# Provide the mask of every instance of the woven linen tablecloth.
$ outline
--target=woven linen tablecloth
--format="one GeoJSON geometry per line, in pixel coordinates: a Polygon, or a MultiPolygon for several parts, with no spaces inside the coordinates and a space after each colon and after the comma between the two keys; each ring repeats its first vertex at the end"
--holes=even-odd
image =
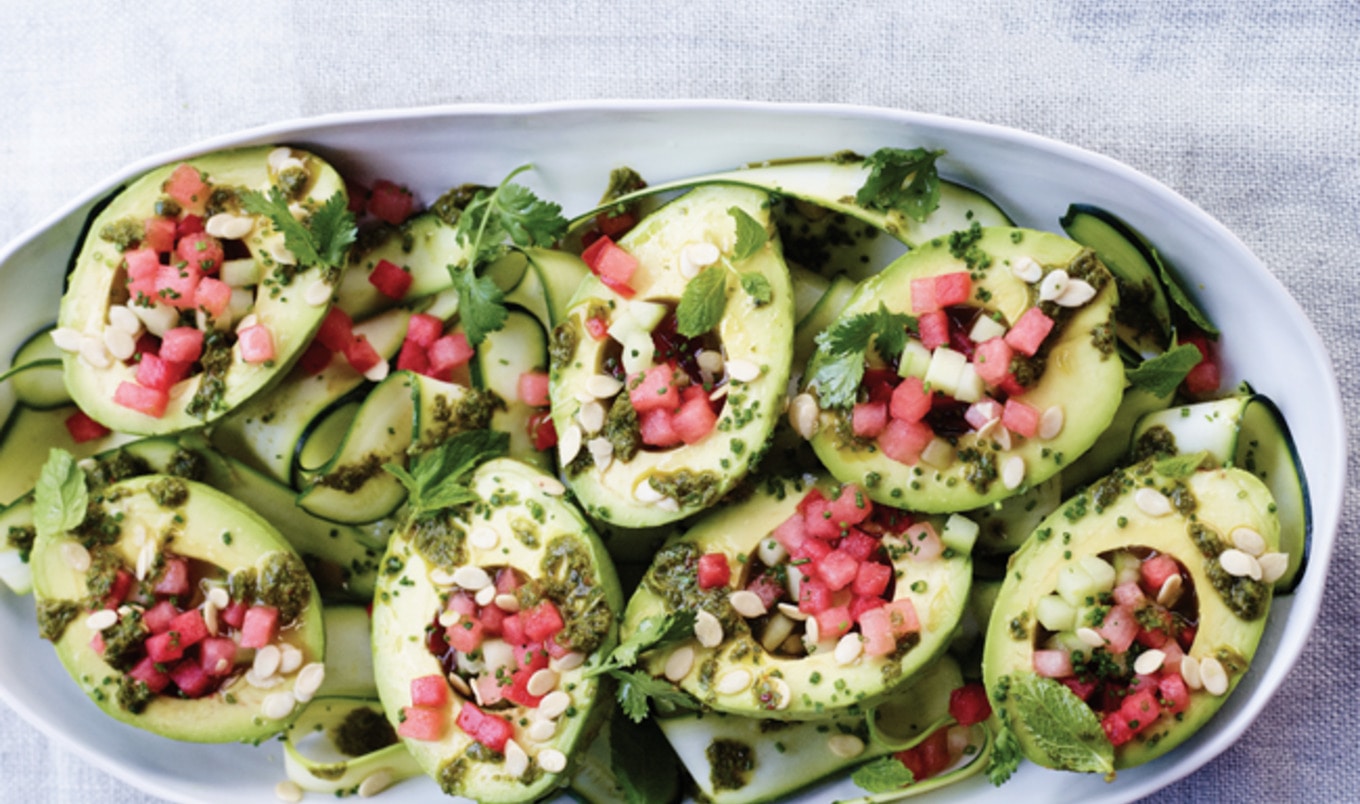
{"type": "MultiPolygon", "coordinates": [[[[947,2],[816,3],[809,0],[613,4],[591,0],[551,3],[332,0],[324,4],[242,0],[223,6],[180,3],[49,0],[5,3],[0,71],[0,244],[11,240],[125,163],[208,137],[278,120],[340,111],[466,102],[526,102],[598,98],[710,98],[867,104],[951,115],[1017,127],[1112,156],[1170,185],[1238,234],[1298,299],[1328,344],[1347,407],[1359,401],[1360,333],[1360,7],[1352,0],[1220,0],[1208,3],[1089,0],[1065,3],[947,2]]],[[[1243,739],[1209,765],[1155,797],[1167,801],[1339,801],[1360,799],[1360,763],[1355,760],[1358,544],[1355,521],[1346,516],[1328,581],[1328,594],[1313,638],[1287,682],[1243,739]]],[[[5,707],[0,707],[0,800],[19,802],[133,802],[151,799],[62,749],[5,707]]]]}

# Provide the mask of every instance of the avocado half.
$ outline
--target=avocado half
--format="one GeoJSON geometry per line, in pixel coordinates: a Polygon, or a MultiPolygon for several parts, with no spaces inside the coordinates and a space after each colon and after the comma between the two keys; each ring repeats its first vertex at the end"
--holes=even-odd
{"type": "MultiPolygon", "coordinates": [[[[720,712],[777,720],[809,720],[855,707],[866,708],[890,694],[938,656],[948,644],[967,604],[973,565],[969,554],[950,551],[931,561],[915,561],[908,550],[888,551],[895,577],[892,600],[911,599],[920,620],[919,641],[903,652],[875,657],[860,655],[848,664],[839,663],[830,648],[799,657],[773,655],[764,648],[746,620],[733,612],[726,595],[693,594],[688,607],[705,609],[723,622],[735,623],[716,647],[705,647],[695,638],[647,653],[641,665],[654,676],[665,676],[668,659],[679,649],[694,651],[691,669],[676,683],[706,706],[720,712]],[[751,683],[735,692],[720,692],[724,675],[738,668],[751,675],[751,683]]],[[[669,541],[660,556],[691,546],[694,554],[723,553],[732,569],[729,590],[745,589],[750,580],[750,558],[777,527],[794,515],[812,483],[777,481],[763,485],[748,499],[703,516],[689,531],[669,541]]],[[[655,563],[629,601],[620,635],[626,640],[647,618],[662,616],[673,610],[664,593],[675,591],[675,581],[658,576],[655,563]]],[[[823,478],[815,484],[834,498],[840,485],[823,478]]]]}
{"type": "MultiPolygon", "coordinates": [[[[1065,423],[1054,438],[1014,438],[1009,448],[971,431],[957,437],[952,462],[946,467],[900,464],[874,446],[843,437],[848,410],[823,410],[811,444],[824,465],[839,481],[861,484],[875,501],[929,513],[976,509],[1042,483],[1090,448],[1112,420],[1121,400],[1124,382],[1123,368],[1109,337],[1118,294],[1106,268],[1095,261],[1093,271],[1106,279],[1100,292],[1047,337],[1047,361],[1042,376],[1018,398],[1042,413],[1055,406],[1062,409],[1065,423]],[[999,478],[999,468],[1013,455],[1023,459],[1026,472],[1020,486],[1008,489],[999,478]],[[990,463],[992,472],[978,470],[990,463]]],[[[1010,269],[1010,263],[1028,257],[1048,271],[1067,268],[1091,253],[1078,244],[1059,235],[1030,229],[983,228],[968,254],[990,258],[988,267],[970,267],[951,238],[936,238],[896,260],[881,273],[861,283],[838,320],[878,310],[881,304],[894,312],[911,312],[911,280],[970,270],[975,295],[969,304],[999,315],[1009,327],[1038,302],[1036,286],[1017,277],[1010,269]]],[[[813,378],[824,355],[819,351],[812,359],[806,377],[813,378]]]]}
{"type": "Polygon", "coordinates": [[[396,727],[405,708],[412,704],[411,683],[414,679],[445,674],[441,660],[426,646],[430,630],[454,590],[435,581],[454,577],[460,568],[513,568],[543,586],[560,611],[569,631],[574,627],[590,628],[600,637],[579,666],[561,666],[557,688],[569,692],[572,708],[559,717],[551,740],[533,741],[525,734],[536,709],[514,704],[486,712],[515,723],[514,741],[529,754],[528,768],[520,778],[507,774],[504,757],[484,749],[455,724],[462,707],[473,702],[450,687],[448,722],[441,739],[431,741],[403,738],[408,751],[446,793],[486,802],[533,801],[570,782],[577,747],[590,738],[608,713],[601,678],[584,676],[617,644],[617,613],[624,607],[618,580],[603,545],[574,507],[563,501],[561,482],[539,470],[511,459],[495,459],[478,467],[468,485],[482,501],[429,515],[392,535],[375,596],[372,645],[376,681],[383,706],[396,727]],[[541,769],[535,757],[551,748],[569,757],[567,768],[556,773],[541,769]]]}
{"type": "MultiPolygon", "coordinates": [[[[715,330],[728,366],[738,360],[756,368],[759,375],[745,381],[726,376],[728,394],[713,431],[697,443],[659,450],[644,447],[628,460],[614,458],[603,472],[593,464],[579,470],[567,463],[562,469],[577,497],[589,515],[622,527],[643,528],[674,522],[711,506],[741,481],[760,457],[779,417],[790,371],[794,304],[789,274],[774,236],[756,254],[735,263],[729,277],[725,310],[715,330]],[[759,303],[740,286],[735,274],[758,274],[769,284],[769,301],[759,303]],[[661,494],[638,490],[645,485],[661,489],[661,494]]],[[[634,301],[677,304],[688,283],[680,268],[682,250],[691,244],[711,243],[723,254],[719,263],[703,270],[724,270],[722,263],[731,260],[737,240],[736,222],[730,209],[738,208],[767,229],[771,228],[767,194],[742,187],[714,185],[697,188],[649,215],[618,243],[640,263],[630,283],[634,301]]],[[[586,330],[587,319],[606,310],[613,320],[628,301],[592,275],[581,282],[566,318],[554,331],[550,390],[553,421],[559,435],[576,425],[583,403],[593,399],[586,387],[591,378],[604,372],[612,338],[594,339],[586,330]]]]}
{"type": "MultiPolygon", "coordinates": [[[[138,714],[120,705],[119,682],[125,675],[110,665],[90,645],[94,635],[85,620],[100,605],[90,601],[93,573],[73,569],[69,554],[91,538],[74,533],[38,535],[31,560],[38,611],[64,605],[75,605],[77,613],[54,643],[59,658],[77,684],[107,714],[124,723],[177,740],[208,743],[261,741],[284,729],[301,708],[295,706],[287,717],[275,718],[265,715],[265,698],[278,693],[292,693],[300,672],[280,673],[275,686],[255,686],[244,676],[250,665],[239,665],[218,691],[196,700],[155,694],[138,714]]],[[[225,584],[230,574],[250,569],[258,574],[280,558],[300,570],[303,562],[272,526],[252,510],[209,486],[164,475],[146,475],[105,486],[95,499],[104,510],[103,527],[117,526],[117,538],[110,544],[85,544],[94,567],[113,563],[133,573],[146,539],[157,546],[156,555],[166,549],[191,561],[197,586],[189,605],[202,605],[203,587],[225,584]],[[160,483],[181,483],[187,492],[181,505],[162,506],[160,483]]],[[[301,668],[323,660],[325,646],[321,604],[315,585],[306,576],[305,601],[292,625],[280,622],[278,642],[301,650],[301,668]]]]}
{"type": "MultiPolygon", "coordinates": [[[[254,288],[253,315],[272,332],[275,359],[261,363],[246,363],[237,346],[230,349],[230,361],[221,375],[221,388],[206,388],[201,371],[180,381],[172,390],[164,415],[158,418],[114,403],[114,393],[122,382],[135,382],[138,364],[111,358],[105,366],[94,365],[78,353],[64,355],[64,375],[68,390],[82,410],[112,430],[142,435],[165,434],[198,427],[221,417],[284,376],[309,343],[328,311],[331,294],[308,290],[319,282],[332,289],[339,279],[321,267],[284,266],[276,256],[284,239],[268,218],[246,212],[236,200],[227,201],[223,211],[253,219],[252,230],[239,241],[259,268],[261,280],[254,288]],[[203,396],[193,414],[189,409],[202,390],[203,396]]],[[[60,309],[58,325],[103,342],[112,306],[129,304],[126,268],[118,245],[100,236],[106,227],[141,226],[145,219],[156,217],[165,182],[180,164],[189,164],[205,175],[210,187],[231,190],[253,190],[266,194],[282,180],[270,163],[272,145],[206,154],[149,171],[113,198],[93,222],[77,256],[60,309]]],[[[338,192],[344,198],[344,182],[334,168],[315,155],[295,149],[289,155],[300,162],[307,174],[304,181],[290,185],[302,189],[289,200],[304,209],[315,209],[338,192]]]]}
{"type": "MultiPolygon", "coordinates": [[[[1264,631],[1271,594],[1270,584],[1256,584],[1264,600],[1255,616],[1247,620],[1235,612],[1214,580],[1224,581],[1217,554],[1207,555],[1189,533],[1195,526],[1210,529],[1224,543],[1235,528],[1249,527],[1264,537],[1267,551],[1278,551],[1280,528],[1271,494],[1258,478],[1238,468],[1201,469],[1185,476],[1178,471],[1169,475],[1158,469],[1167,465],[1145,461],[1099,481],[1090,488],[1101,491],[1099,502],[1089,490],[1073,498],[1046,520],[1013,556],[987,628],[983,661],[984,680],[995,711],[1008,710],[1008,721],[1027,757],[1038,764],[1064,770],[1062,759],[1048,755],[1035,735],[1033,722],[1017,713],[1015,697],[1000,693],[1015,677],[1033,673],[1038,601],[1056,590],[1060,571],[1077,561],[1125,548],[1145,548],[1174,557],[1188,571],[1198,603],[1198,627],[1186,656],[1217,658],[1229,672],[1229,691],[1218,697],[1203,689],[1191,691],[1189,706],[1175,718],[1165,717],[1114,751],[1114,768],[1128,768],[1161,756],[1190,737],[1213,716],[1245,674],[1264,631]],[[1135,490],[1149,487],[1195,502],[1192,516],[1173,507],[1170,513],[1152,517],[1135,503],[1135,490]]],[[[1059,691],[1077,705],[1085,705],[1063,686],[1059,691]]]]}

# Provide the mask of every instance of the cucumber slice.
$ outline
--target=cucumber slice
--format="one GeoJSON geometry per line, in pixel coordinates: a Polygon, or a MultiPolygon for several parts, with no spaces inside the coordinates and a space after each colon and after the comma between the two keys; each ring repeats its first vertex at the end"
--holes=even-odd
{"type": "Polygon", "coordinates": [[[11,368],[0,375],[0,382],[8,379],[14,389],[17,401],[31,408],[43,410],[70,404],[72,399],[65,385],[62,368],[62,353],[49,336],[53,326],[47,326],[32,335],[17,348],[11,362],[11,368]]]}
{"type": "Polygon", "coordinates": [[[137,436],[114,432],[102,437],[81,443],[75,442],[65,424],[67,418],[79,411],[75,406],[64,406],[47,410],[37,410],[17,404],[11,412],[0,437],[0,502],[10,503],[33,489],[49,450],[55,448],[65,449],[78,459],[88,457],[134,440],[137,436]]]}
{"type": "Polygon", "coordinates": [[[805,268],[789,263],[789,269],[794,298],[794,321],[799,322],[821,301],[831,284],[831,280],[805,268]]]}
{"type": "Polygon", "coordinates": [[[365,389],[361,387],[335,403],[311,422],[295,449],[294,474],[295,479],[314,475],[336,455],[362,404],[365,389]]]}
{"type": "Polygon", "coordinates": [[[631,724],[616,707],[584,752],[573,758],[577,763],[568,793],[573,799],[590,804],[614,804],[621,801],[672,802],[679,798],[680,790],[679,764],[653,720],[631,724]]]}
{"type": "Polygon", "coordinates": [[[32,574],[28,564],[29,552],[36,534],[34,527],[32,494],[27,494],[0,511],[0,579],[15,595],[24,595],[32,592],[32,574]]]}
{"type": "Polygon", "coordinates": [[[1280,524],[1280,549],[1289,555],[1289,567],[1275,585],[1277,594],[1286,594],[1296,587],[1305,568],[1311,542],[1311,513],[1308,486],[1303,467],[1284,417],[1272,401],[1260,394],[1250,393],[1242,396],[1172,408],[1142,416],[1133,433],[1134,452],[1139,453],[1139,441],[1154,428],[1163,428],[1174,438],[1174,450],[1181,455],[1207,450],[1221,464],[1241,468],[1257,476],[1269,489],[1274,499],[1280,524]]]}
{"type": "Polygon", "coordinates": [[[1146,389],[1131,386],[1126,388],[1111,423],[1088,451],[1061,471],[1063,497],[1069,496],[1079,488],[1107,474],[1126,460],[1129,454],[1135,428],[1143,417],[1149,414],[1167,409],[1174,399],[1174,390],[1164,397],[1146,389]]]}
{"type": "Polygon", "coordinates": [[[504,408],[494,411],[491,420],[492,429],[508,433],[510,437],[509,456],[544,469],[551,469],[551,454],[535,449],[527,427],[530,417],[540,410],[521,402],[518,397],[519,377],[526,372],[546,372],[548,364],[547,336],[536,317],[520,310],[510,309],[502,329],[489,334],[479,348],[474,362],[473,381],[476,386],[497,395],[504,403],[504,408]]]}
{"type": "Polygon", "coordinates": [[[376,698],[377,690],[373,667],[371,645],[371,619],[366,607],[351,605],[327,605],[323,612],[328,657],[344,657],[344,662],[333,662],[329,665],[326,677],[318,692],[318,696],[335,696],[365,698],[376,698]]]}
{"type": "Polygon", "coordinates": [[[307,706],[284,734],[284,765],[288,778],[304,790],[341,797],[355,792],[364,797],[372,796],[394,783],[421,773],[421,769],[402,742],[392,733],[393,742],[357,756],[345,752],[337,743],[344,740],[337,738],[347,723],[363,725],[374,722],[386,723],[380,702],[375,699],[352,697],[317,697],[307,706]]]}
{"type": "Polygon", "coordinates": [[[806,201],[872,225],[911,247],[962,229],[967,229],[975,221],[984,226],[1010,226],[1014,223],[995,203],[979,192],[947,180],[940,180],[940,206],[921,223],[895,210],[885,212],[860,206],[853,199],[870,175],[862,160],[815,158],[788,160],[658,184],[616,199],[588,211],[572,221],[571,229],[576,229],[602,211],[654,195],[707,184],[720,184],[744,186],[806,201]]]}
{"type": "Polygon", "coordinates": [[[565,252],[538,248],[529,248],[518,252],[527,260],[524,272],[519,282],[506,295],[505,302],[521,306],[537,318],[544,330],[550,330],[567,317],[570,301],[582,281],[591,272],[577,256],[565,252]]]}
{"type": "Polygon", "coordinates": [[[433,213],[427,212],[415,216],[355,259],[343,275],[337,290],[335,304],[355,321],[365,320],[396,305],[436,293],[450,287],[452,282],[448,266],[466,259],[466,249],[458,243],[455,227],[449,225],[433,213]],[[379,291],[370,280],[373,269],[383,259],[407,270],[413,279],[403,299],[393,299],[379,291]]]}
{"type": "Polygon", "coordinates": [[[805,314],[797,319],[794,336],[793,371],[801,373],[817,347],[814,339],[834,322],[853,294],[857,286],[856,282],[844,275],[840,275],[831,280],[826,290],[814,306],[805,314]]]}

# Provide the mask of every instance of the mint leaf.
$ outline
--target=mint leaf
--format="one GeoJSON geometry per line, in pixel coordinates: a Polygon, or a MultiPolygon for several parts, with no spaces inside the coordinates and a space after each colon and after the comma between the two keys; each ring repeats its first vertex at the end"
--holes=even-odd
{"type": "Polygon", "coordinates": [[[740,207],[732,206],[728,211],[735,221],[736,227],[736,241],[733,253],[733,261],[740,261],[750,258],[763,248],[768,240],[768,233],[765,226],[740,207]]]}
{"type": "Polygon", "coordinates": [[[687,337],[696,337],[713,329],[721,320],[727,301],[727,271],[720,264],[704,270],[688,282],[676,310],[677,332],[687,337]]]}
{"type": "Polygon", "coordinates": [[[863,377],[868,350],[872,345],[885,360],[897,357],[905,347],[908,330],[916,330],[916,319],[906,314],[889,312],[881,302],[879,309],[871,313],[863,313],[839,320],[816,337],[817,346],[811,383],[816,386],[821,408],[848,407],[854,403],[863,377]]]}
{"type": "Polygon", "coordinates": [[[1207,334],[1216,338],[1220,333],[1207,316],[1195,303],[1189,296],[1162,259],[1158,251],[1145,241],[1148,251],[1150,252],[1168,296],[1175,305],[1182,310],[1193,324],[1207,334]]]}
{"type": "Polygon", "coordinates": [[[747,272],[740,275],[741,287],[752,300],[755,306],[759,307],[769,303],[772,299],[772,289],[768,280],[764,275],[754,272],[747,272]]]}
{"type": "Polygon", "coordinates": [[[1200,362],[1202,355],[1194,344],[1181,344],[1166,352],[1144,361],[1136,367],[1126,371],[1126,377],[1133,386],[1149,392],[1159,397],[1170,397],[1180,385],[1191,370],[1200,362]]]}
{"type": "Polygon", "coordinates": [[[451,268],[451,276],[459,299],[458,314],[470,344],[475,347],[481,344],[489,333],[500,330],[509,314],[504,305],[504,293],[488,276],[477,277],[471,267],[451,268]]]}
{"type": "Polygon", "coordinates": [[[1067,687],[1059,682],[1030,673],[1015,675],[1007,695],[1015,702],[1018,727],[1025,729],[1033,742],[1057,768],[1073,771],[1114,774],[1114,749],[1105,734],[1095,713],[1067,687]]]}
{"type": "Polygon", "coordinates": [[[271,186],[267,195],[251,190],[242,191],[239,197],[243,208],[249,212],[267,217],[284,237],[284,244],[302,266],[339,267],[349,246],[358,234],[353,214],[348,211],[345,196],[338,190],[313,214],[306,225],[292,215],[287,197],[279,187],[271,186]]]}
{"type": "Polygon", "coordinates": [[[648,719],[649,705],[657,707],[658,711],[667,713],[682,709],[697,709],[697,703],[690,695],[679,689],[666,679],[656,678],[645,672],[613,670],[609,673],[618,684],[616,695],[622,712],[636,724],[648,719]]]}
{"type": "Polygon", "coordinates": [[[1202,468],[1213,467],[1217,462],[1209,451],[1200,451],[1195,453],[1182,454],[1160,459],[1155,461],[1153,467],[1156,472],[1169,479],[1182,479],[1194,474],[1202,468]]]}
{"type": "Polygon", "coordinates": [[[486,430],[473,430],[459,433],[436,447],[410,457],[408,468],[389,463],[382,467],[399,480],[409,493],[408,508],[412,517],[475,501],[480,498],[464,483],[465,477],[486,461],[507,453],[509,445],[509,433],[486,430]]]}
{"type": "Polygon", "coordinates": [[[49,451],[49,456],[42,468],[35,487],[33,519],[37,531],[40,536],[55,536],[79,526],[84,520],[88,503],[88,492],[85,475],[69,452],[54,448],[49,451]]]}
{"type": "Polygon", "coordinates": [[[914,774],[900,761],[890,756],[885,756],[862,765],[853,772],[851,779],[858,787],[870,793],[884,793],[900,789],[915,782],[914,774]]]}
{"type": "Polygon", "coordinates": [[[917,221],[923,221],[939,206],[940,184],[935,161],[946,152],[941,150],[881,148],[868,157],[863,164],[870,169],[870,175],[856,195],[856,202],[864,207],[882,211],[897,210],[917,221]]]}

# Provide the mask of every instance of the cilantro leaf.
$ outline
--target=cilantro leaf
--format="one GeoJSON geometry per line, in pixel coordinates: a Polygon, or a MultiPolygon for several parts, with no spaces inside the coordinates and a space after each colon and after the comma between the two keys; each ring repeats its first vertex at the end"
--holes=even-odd
{"type": "Polygon", "coordinates": [[[1081,772],[1114,773],[1113,748],[1093,711],[1067,687],[1054,680],[1027,673],[1015,676],[1008,693],[1014,701],[1018,716],[1017,723],[1026,730],[1033,742],[1057,768],[1081,772]]]}
{"type": "Polygon", "coordinates": [[[412,456],[406,468],[389,462],[382,467],[399,480],[409,493],[408,506],[412,517],[477,500],[478,496],[463,482],[465,477],[483,463],[508,452],[509,438],[508,433],[486,430],[472,430],[458,434],[432,449],[412,456]]]}
{"type": "Polygon", "coordinates": [[[1126,377],[1133,386],[1147,391],[1159,397],[1169,397],[1175,392],[1188,374],[1200,361],[1202,356],[1197,348],[1192,344],[1181,344],[1166,352],[1144,361],[1136,367],[1126,372],[1126,377]]]}
{"type": "Polygon", "coordinates": [[[514,169],[494,190],[478,189],[458,216],[455,231],[456,239],[466,250],[463,260],[448,267],[459,296],[459,314],[471,345],[480,345],[488,333],[501,329],[506,318],[503,293],[489,278],[477,276],[477,272],[506,253],[510,243],[520,247],[551,246],[565,234],[568,224],[558,204],[541,200],[531,190],[510,181],[519,174],[529,169],[529,164],[514,169]]]}
{"type": "Polygon", "coordinates": [[[43,465],[35,487],[34,510],[33,515],[35,527],[40,535],[55,536],[78,526],[84,521],[88,503],[88,492],[85,475],[69,452],[55,448],[50,450],[47,462],[43,465]]]}
{"type": "Polygon", "coordinates": [[[757,307],[767,304],[772,300],[772,289],[768,280],[764,275],[754,272],[748,272],[740,274],[741,287],[752,300],[757,307]]]}
{"type": "Polygon", "coordinates": [[[734,261],[741,261],[750,258],[762,248],[768,240],[768,233],[765,226],[740,207],[732,206],[728,211],[736,223],[736,241],[732,257],[734,261]]]}
{"type": "Polygon", "coordinates": [[[589,677],[633,666],[644,652],[692,637],[696,614],[691,610],[670,612],[664,615],[655,615],[644,618],[634,632],[614,649],[605,663],[584,674],[589,677]]]}
{"type": "Polygon", "coordinates": [[[1010,779],[1013,774],[1018,768],[1022,754],[1018,739],[1009,727],[1003,725],[997,733],[993,750],[988,760],[988,764],[985,770],[988,780],[995,786],[1000,786],[1010,779]]]}
{"type": "Polygon", "coordinates": [[[935,160],[944,154],[944,150],[881,148],[868,157],[863,164],[870,169],[870,175],[856,195],[856,202],[864,207],[884,211],[897,210],[919,222],[924,220],[939,206],[940,184],[935,160]]]}
{"type": "Polygon", "coordinates": [[[687,337],[696,337],[713,329],[721,320],[727,301],[727,271],[722,265],[716,265],[704,270],[688,282],[676,310],[677,332],[687,337]]]}
{"type": "Polygon", "coordinates": [[[853,772],[851,779],[858,787],[870,793],[884,793],[900,789],[915,782],[914,774],[902,762],[891,756],[884,756],[862,765],[853,772]]]}
{"type": "Polygon", "coordinates": [[[656,678],[645,672],[633,671],[611,670],[609,674],[618,683],[616,694],[622,712],[635,723],[640,723],[647,719],[649,711],[649,703],[663,713],[682,709],[697,709],[697,703],[689,694],[679,689],[666,679],[656,678]]]}
{"type": "Polygon", "coordinates": [[[459,300],[458,313],[469,342],[473,346],[480,345],[489,333],[500,330],[509,314],[504,305],[504,293],[488,276],[477,277],[472,267],[457,267],[452,269],[451,275],[459,300]]]}
{"type": "Polygon", "coordinates": [[[811,384],[816,385],[821,408],[847,407],[854,403],[864,372],[866,355],[872,345],[885,360],[899,356],[906,345],[907,330],[916,330],[916,319],[906,314],[889,312],[881,302],[878,310],[841,319],[816,337],[817,347],[811,384]]]}
{"type": "Polygon", "coordinates": [[[278,186],[271,186],[267,195],[251,190],[240,193],[241,204],[246,211],[269,218],[277,230],[283,234],[285,247],[294,255],[301,266],[317,266],[334,269],[341,265],[347,249],[357,236],[357,228],[353,214],[348,211],[346,198],[337,190],[310,218],[306,225],[294,217],[289,207],[288,198],[278,186]]]}

